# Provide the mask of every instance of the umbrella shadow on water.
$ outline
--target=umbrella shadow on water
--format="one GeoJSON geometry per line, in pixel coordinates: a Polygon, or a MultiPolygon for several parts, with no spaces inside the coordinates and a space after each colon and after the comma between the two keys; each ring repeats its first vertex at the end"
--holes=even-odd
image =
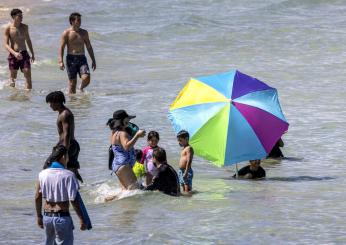
{"type": "Polygon", "coordinates": [[[294,182],[313,181],[321,181],[337,179],[334,177],[324,176],[320,177],[308,176],[298,176],[280,177],[269,177],[258,179],[250,179],[236,178],[231,176],[229,177],[225,177],[220,179],[228,180],[245,181],[273,181],[290,182],[294,182]]]}

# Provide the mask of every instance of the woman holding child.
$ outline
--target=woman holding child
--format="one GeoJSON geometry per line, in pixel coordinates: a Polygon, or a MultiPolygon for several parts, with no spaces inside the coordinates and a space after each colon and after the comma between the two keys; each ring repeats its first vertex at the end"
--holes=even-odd
{"type": "Polygon", "coordinates": [[[132,138],[130,136],[126,129],[128,126],[130,120],[136,117],[127,114],[126,110],[118,110],[113,113],[113,117],[108,120],[107,124],[110,128],[112,130],[111,134],[110,139],[112,150],[114,154],[114,158],[112,164],[112,170],[117,176],[119,180],[120,184],[122,188],[127,190],[134,189],[138,188],[137,180],[132,168],[136,160],[134,146],[138,139],[145,136],[145,130],[138,130],[132,138]]]}

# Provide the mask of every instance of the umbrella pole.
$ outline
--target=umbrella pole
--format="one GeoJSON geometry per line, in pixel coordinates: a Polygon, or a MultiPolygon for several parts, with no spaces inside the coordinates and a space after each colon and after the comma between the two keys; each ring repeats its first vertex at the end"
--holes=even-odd
{"type": "Polygon", "coordinates": [[[236,176],[238,179],[238,167],[237,163],[235,167],[236,169],[236,176]]]}

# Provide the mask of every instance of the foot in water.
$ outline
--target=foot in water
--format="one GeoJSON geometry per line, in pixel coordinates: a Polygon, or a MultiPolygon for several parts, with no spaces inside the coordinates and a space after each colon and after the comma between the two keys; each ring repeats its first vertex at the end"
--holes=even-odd
{"type": "Polygon", "coordinates": [[[109,196],[105,197],[104,201],[107,202],[111,201],[117,198],[119,196],[117,195],[111,195],[113,196],[109,196]]]}

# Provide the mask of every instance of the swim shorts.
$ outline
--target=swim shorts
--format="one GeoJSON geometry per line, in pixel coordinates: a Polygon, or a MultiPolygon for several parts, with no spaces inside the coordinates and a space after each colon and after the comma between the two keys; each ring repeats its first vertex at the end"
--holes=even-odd
{"type": "MultiPolygon", "coordinates": [[[[80,151],[80,147],[78,142],[75,140],[71,140],[70,142],[70,146],[68,150],[69,161],[67,164],[67,168],[70,169],[79,169],[80,167],[79,161],[78,160],[78,156],[80,151]]],[[[54,152],[58,149],[59,145],[62,145],[59,142],[57,145],[53,147],[52,152],[53,153],[49,156],[44,165],[43,169],[50,167],[51,163],[54,161],[56,161],[56,159],[52,159],[54,155],[54,152]]]]}
{"type": "Polygon", "coordinates": [[[90,74],[89,65],[88,67],[87,59],[85,55],[76,55],[68,54],[66,57],[67,70],[68,78],[71,79],[77,79],[77,74],[78,72],[80,78],[82,74],[90,74]]]}
{"type": "Polygon", "coordinates": [[[17,70],[20,68],[22,72],[24,68],[25,69],[30,69],[31,67],[30,61],[30,57],[27,51],[25,50],[21,51],[20,52],[23,58],[20,60],[17,59],[14,55],[10,53],[8,57],[9,69],[12,70],[17,70]]]}
{"type": "Polygon", "coordinates": [[[185,170],[186,169],[179,169],[178,173],[179,181],[180,185],[188,185],[191,189],[192,187],[193,171],[191,167],[188,171],[187,177],[185,178],[183,177],[185,170]]]}

